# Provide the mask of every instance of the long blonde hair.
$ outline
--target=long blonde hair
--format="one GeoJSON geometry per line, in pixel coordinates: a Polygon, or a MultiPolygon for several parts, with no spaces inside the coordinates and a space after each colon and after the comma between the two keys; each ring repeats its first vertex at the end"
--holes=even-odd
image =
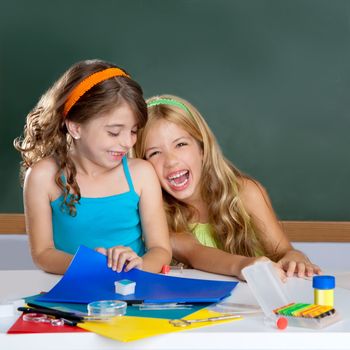
{"type": "MultiPolygon", "coordinates": [[[[207,204],[209,216],[209,223],[213,226],[215,238],[226,252],[247,256],[256,256],[257,252],[264,253],[263,246],[256,232],[250,216],[245,209],[239,196],[240,188],[240,181],[247,177],[242,173],[228,160],[224,157],[214,135],[197,109],[188,102],[178,97],[170,95],[154,96],[146,101],[149,103],[158,99],[168,99],[178,101],[186,107],[182,108],[175,105],[159,104],[148,107],[148,121],[144,129],[140,130],[135,148],[136,157],[145,158],[145,144],[148,133],[156,121],[163,119],[177,125],[188,132],[199,144],[203,152],[203,159],[202,174],[200,182],[200,188],[203,201],[207,204]]],[[[195,214],[195,209],[178,200],[163,190],[163,197],[170,231],[176,233],[189,232],[189,225],[195,214]]]]}
{"type": "Polygon", "coordinates": [[[14,146],[22,154],[21,172],[23,181],[26,170],[39,161],[47,157],[53,157],[58,165],[55,181],[63,193],[64,199],[62,205],[64,210],[66,206],[73,217],[76,213],[75,204],[81,199],[80,190],[76,178],[76,168],[70,156],[69,151],[72,141],[64,121],[68,119],[78,123],[83,123],[102,114],[110,111],[122,103],[127,103],[135,114],[140,128],[147,122],[147,108],[141,87],[129,77],[119,76],[102,81],[86,92],[73,106],[66,117],[64,117],[64,106],[72,89],[88,76],[105,69],[117,67],[113,64],[100,60],[85,60],[77,63],[67,70],[41,98],[32,111],[27,115],[23,137],[14,139],[14,146]],[[66,183],[61,178],[63,169],[66,173],[66,183]]]}

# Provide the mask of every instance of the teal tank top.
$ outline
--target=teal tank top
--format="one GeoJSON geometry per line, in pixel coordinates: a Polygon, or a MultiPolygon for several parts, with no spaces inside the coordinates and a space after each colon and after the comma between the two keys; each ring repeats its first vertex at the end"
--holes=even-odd
{"type": "Polygon", "coordinates": [[[122,160],[123,167],[129,188],[128,192],[110,196],[97,198],[82,197],[76,205],[77,212],[76,216],[71,216],[65,208],[62,208],[63,196],[59,197],[55,201],[51,202],[52,214],[53,236],[55,247],[60,250],[74,255],[79,245],[84,245],[92,249],[99,247],[109,248],[117,245],[128,246],[141,257],[145,252],[145,248],[142,236],[139,211],[139,195],[135,192],[129,170],[126,155],[122,160]]]}

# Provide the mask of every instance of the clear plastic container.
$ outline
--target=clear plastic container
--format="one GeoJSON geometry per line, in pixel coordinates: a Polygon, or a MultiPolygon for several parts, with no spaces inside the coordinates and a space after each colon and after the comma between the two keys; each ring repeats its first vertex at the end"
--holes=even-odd
{"type": "MultiPolygon", "coordinates": [[[[296,301],[289,295],[286,284],[282,283],[276,270],[270,261],[265,262],[258,262],[243,269],[242,273],[247,282],[249,287],[262,309],[267,319],[277,321],[280,316],[275,314],[273,310],[296,301]]],[[[284,316],[288,321],[288,326],[304,327],[317,329],[325,327],[335,323],[341,319],[339,313],[337,312],[329,316],[318,319],[314,318],[307,318],[288,316],[284,316]]],[[[309,293],[314,293],[311,289],[309,293]]]]}
{"type": "Polygon", "coordinates": [[[89,316],[107,317],[121,316],[125,314],[126,313],[127,303],[123,301],[115,300],[104,300],[100,301],[90,302],[87,306],[89,316]]]}

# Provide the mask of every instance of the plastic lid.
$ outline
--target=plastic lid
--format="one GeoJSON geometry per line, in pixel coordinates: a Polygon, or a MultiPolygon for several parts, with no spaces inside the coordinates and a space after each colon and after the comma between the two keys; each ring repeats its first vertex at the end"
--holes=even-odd
{"type": "Polygon", "coordinates": [[[271,261],[260,261],[246,267],[242,271],[242,273],[245,278],[252,293],[258,302],[264,313],[267,317],[274,316],[273,310],[284,305],[286,305],[292,302],[285,285],[282,283],[277,271],[273,266],[271,261]]]}
{"type": "Polygon", "coordinates": [[[98,301],[92,302],[87,305],[88,313],[89,315],[100,316],[120,316],[125,314],[126,313],[127,303],[123,301],[115,300],[101,300],[103,301],[98,301]]]}
{"type": "Polygon", "coordinates": [[[325,290],[332,289],[336,288],[335,287],[335,277],[333,276],[324,275],[320,276],[314,276],[313,278],[313,282],[312,284],[313,288],[325,290]]]}
{"type": "Polygon", "coordinates": [[[135,284],[136,286],[136,282],[126,279],[122,279],[124,280],[119,280],[114,282],[115,285],[120,284],[124,286],[135,284]]]}

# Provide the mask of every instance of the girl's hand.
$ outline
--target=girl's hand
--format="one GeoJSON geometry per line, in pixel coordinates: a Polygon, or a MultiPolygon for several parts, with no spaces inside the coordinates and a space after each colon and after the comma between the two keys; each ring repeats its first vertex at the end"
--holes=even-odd
{"type": "MultiPolygon", "coordinates": [[[[283,270],[281,266],[276,263],[272,262],[271,260],[264,256],[260,256],[262,257],[244,257],[243,261],[241,265],[240,271],[242,271],[242,269],[246,267],[254,264],[258,262],[260,262],[271,261],[273,265],[277,271],[280,278],[282,282],[286,282],[287,278],[285,271],[283,270]]],[[[240,272],[240,273],[237,277],[243,280],[245,280],[243,274],[242,276],[242,272],[240,272]]]]}
{"type": "Polygon", "coordinates": [[[310,277],[316,274],[321,274],[321,268],[314,264],[302,253],[296,250],[289,250],[277,263],[286,273],[289,278],[295,274],[299,277],[310,277]]]}
{"type": "Polygon", "coordinates": [[[120,272],[122,271],[124,266],[124,271],[126,272],[134,268],[142,269],[143,265],[143,259],[136,254],[131,248],[123,246],[117,246],[106,249],[99,247],[95,249],[97,251],[107,256],[107,261],[108,267],[115,271],[120,272]]]}

